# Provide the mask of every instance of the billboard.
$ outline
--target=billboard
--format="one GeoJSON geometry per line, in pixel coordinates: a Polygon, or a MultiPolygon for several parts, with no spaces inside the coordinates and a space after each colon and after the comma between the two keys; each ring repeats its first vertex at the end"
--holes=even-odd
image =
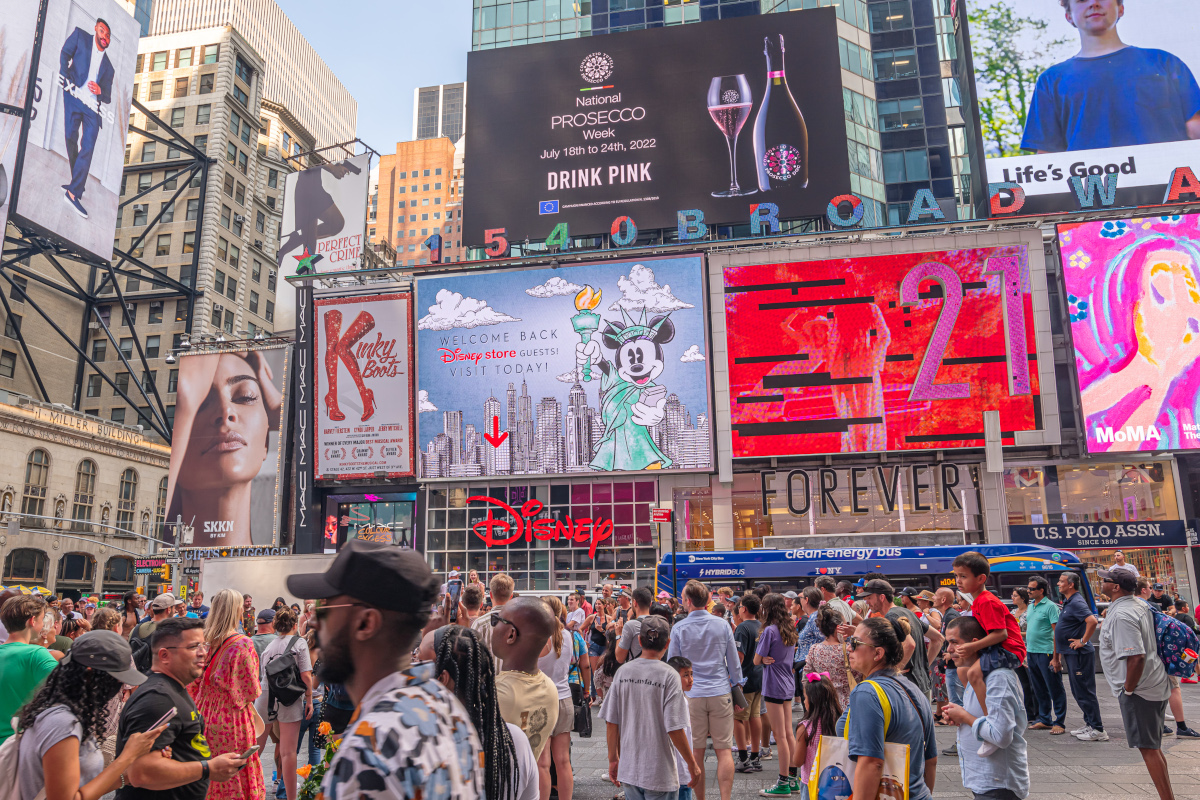
{"type": "Polygon", "coordinates": [[[484,243],[486,229],[506,228],[508,239],[545,239],[556,226],[566,222],[573,236],[608,233],[615,218],[627,215],[644,229],[677,227],[679,210],[699,209],[706,223],[747,223],[756,203],[775,203],[785,218],[824,216],[831,197],[851,191],[835,11],[822,8],[471,52],[468,57],[469,106],[465,158],[471,166],[471,192],[465,196],[465,238],[472,244],[484,243]]]}
{"type": "Polygon", "coordinates": [[[1059,225],[1058,233],[1088,450],[1092,452],[1200,449],[1200,215],[1186,215],[1059,225]]]}
{"type": "Polygon", "coordinates": [[[495,476],[624,473],[653,469],[709,471],[712,465],[711,422],[703,257],[689,255],[544,268],[418,277],[417,286],[418,443],[421,479],[428,480],[495,476]]]}
{"type": "Polygon", "coordinates": [[[1033,243],[924,252],[901,252],[857,258],[724,266],[724,280],[733,457],[751,457],[922,450],[985,446],[984,413],[999,411],[1002,444],[1014,444],[1021,432],[1042,430],[1042,386],[1034,309],[1044,315],[1045,289],[1035,304],[1034,286],[1045,286],[1036,238],[1033,243]]]}
{"type": "MultiPolygon", "coordinates": [[[[4,4],[0,22],[0,104],[16,108],[24,108],[35,40],[40,2],[9,2],[4,4]]],[[[18,153],[22,118],[11,114],[0,114],[0,233],[5,230],[11,198],[11,185],[18,153]]]]}
{"type": "Polygon", "coordinates": [[[273,347],[183,355],[180,359],[167,498],[167,522],[182,517],[183,523],[194,527],[193,548],[277,547],[283,449],[281,442],[281,419],[286,419],[287,370],[290,347],[273,347]]]}
{"type": "Polygon", "coordinates": [[[1068,10],[1054,0],[996,0],[969,5],[970,25],[982,133],[987,161],[988,182],[1016,183],[1026,191],[1025,214],[1077,209],[1079,205],[1068,182],[1071,176],[1118,175],[1117,206],[1161,204],[1174,167],[1200,168],[1200,69],[1200,43],[1182,21],[1195,17],[1194,0],[1156,0],[1152,3],[1114,0],[1071,1],[1068,10]]]}
{"type": "Polygon", "coordinates": [[[280,278],[277,285],[277,330],[289,330],[295,326],[295,289],[283,278],[303,272],[334,273],[361,269],[366,227],[366,210],[369,188],[370,154],[362,154],[337,163],[323,164],[286,175],[279,247],[277,253],[277,267],[280,278]]]}
{"type": "Polygon", "coordinates": [[[317,400],[315,455],[315,475],[326,478],[370,478],[383,471],[390,476],[413,476],[414,425],[412,371],[411,294],[404,292],[354,297],[316,297],[314,304],[316,309],[313,390],[317,400]]]}
{"type": "Polygon", "coordinates": [[[128,117],[130,112],[140,27],[122,4],[113,0],[48,0],[28,136],[23,156],[15,214],[31,225],[77,248],[107,261],[112,258],[113,234],[117,221],[128,117]]]}

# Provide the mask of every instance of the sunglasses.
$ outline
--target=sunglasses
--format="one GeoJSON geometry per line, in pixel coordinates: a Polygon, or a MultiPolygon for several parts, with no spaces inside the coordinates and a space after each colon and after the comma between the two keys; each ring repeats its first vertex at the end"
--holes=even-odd
{"type": "Polygon", "coordinates": [[[314,606],[314,617],[319,621],[323,620],[327,615],[328,611],[336,608],[351,607],[367,607],[366,603],[357,602],[338,604],[326,604],[320,600],[316,600],[314,606]]]}
{"type": "Polygon", "coordinates": [[[519,629],[512,621],[505,618],[494,612],[489,619],[491,627],[495,628],[501,623],[508,624],[520,637],[520,633],[519,629]]]}
{"type": "Polygon", "coordinates": [[[864,644],[873,646],[870,642],[863,640],[851,635],[846,638],[845,643],[846,649],[851,652],[857,649],[864,644]]]}

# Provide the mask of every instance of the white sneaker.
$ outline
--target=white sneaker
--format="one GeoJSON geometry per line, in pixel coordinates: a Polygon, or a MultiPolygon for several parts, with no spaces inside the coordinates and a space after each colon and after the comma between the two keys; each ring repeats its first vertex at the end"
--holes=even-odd
{"type": "Polygon", "coordinates": [[[1091,727],[1085,724],[1083,727],[1073,730],[1069,732],[1071,735],[1076,736],[1087,733],[1088,731],[1092,730],[1091,727]]]}
{"type": "Polygon", "coordinates": [[[1089,728],[1088,733],[1076,735],[1076,738],[1082,741],[1098,741],[1102,742],[1111,740],[1109,736],[1105,731],[1101,731],[1089,728]]]}
{"type": "Polygon", "coordinates": [[[997,751],[999,747],[989,742],[982,742],[977,751],[978,756],[982,757],[986,757],[997,751]]]}

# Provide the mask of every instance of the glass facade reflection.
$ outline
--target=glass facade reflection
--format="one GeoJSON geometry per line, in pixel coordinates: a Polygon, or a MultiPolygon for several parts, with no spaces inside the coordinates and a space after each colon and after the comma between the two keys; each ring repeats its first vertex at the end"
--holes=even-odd
{"type": "Polygon", "coordinates": [[[1003,477],[1009,525],[1034,525],[1055,523],[1126,522],[1175,519],[1179,517],[1171,462],[1144,462],[1122,464],[1056,465],[1008,468],[1003,477]]]}

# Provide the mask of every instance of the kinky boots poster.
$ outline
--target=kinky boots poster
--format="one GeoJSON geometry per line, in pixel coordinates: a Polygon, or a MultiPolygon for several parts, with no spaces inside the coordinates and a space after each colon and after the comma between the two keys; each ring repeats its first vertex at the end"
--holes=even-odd
{"type": "Polygon", "coordinates": [[[316,408],[315,473],[318,478],[369,478],[384,472],[390,477],[413,475],[413,445],[411,296],[408,292],[348,297],[318,297],[314,302],[316,314],[314,345],[314,404],[316,408]]]}

